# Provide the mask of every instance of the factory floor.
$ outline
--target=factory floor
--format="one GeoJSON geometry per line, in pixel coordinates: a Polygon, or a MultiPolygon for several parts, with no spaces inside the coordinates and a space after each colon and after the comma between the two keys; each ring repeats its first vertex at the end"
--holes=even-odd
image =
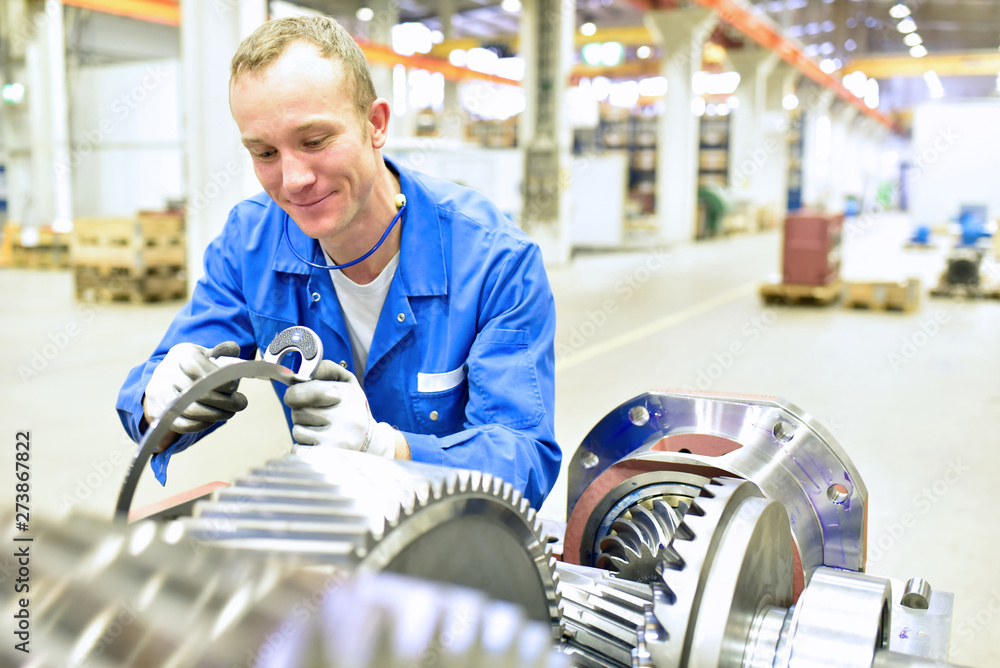
{"type": "MultiPolygon", "coordinates": [[[[841,307],[770,309],[762,305],[755,290],[779,268],[779,236],[774,232],[715,240],[658,251],[578,254],[570,266],[549,270],[558,311],[556,425],[566,464],[593,423],[617,405],[649,388],[682,387],[783,396],[825,423],[855,463],[869,489],[869,572],[898,578],[923,577],[935,588],[955,593],[951,659],[956,664],[983,667],[1000,665],[1000,580],[993,550],[1000,548],[1000,531],[991,494],[1000,465],[1000,302],[929,300],[926,294],[943,266],[943,250],[902,250],[908,229],[905,217],[887,215],[872,223],[856,223],[846,232],[843,253],[845,279],[874,280],[910,275],[922,278],[923,299],[914,313],[848,310],[841,307]]],[[[134,447],[121,430],[114,408],[116,393],[129,368],[148,356],[180,304],[87,306],[74,302],[70,273],[0,270],[0,344],[3,350],[0,414],[11,465],[16,430],[31,430],[32,515],[58,516],[75,509],[109,516],[134,447]]],[[[265,382],[243,382],[252,407],[219,432],[172,461],[167,488],[160,488],[147,471],[140,485],[136,507],[213,480],[227,480],[288,449],[289,438],[276,400],[265,382]]],[[[565,474],[542,509],[543,517],[562,519],[566,504],[565,474]]],[[[0,577],[9,572],[0,558],[0,577]]]]}

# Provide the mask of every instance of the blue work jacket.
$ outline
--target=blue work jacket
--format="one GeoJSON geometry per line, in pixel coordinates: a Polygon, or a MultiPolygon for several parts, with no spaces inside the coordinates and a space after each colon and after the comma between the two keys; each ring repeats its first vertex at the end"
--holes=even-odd
{"type": "MultiPolygon", "coordinates": [[[[404,432],[414,461],[484,471],[512,483],[537,509],[548,494],[559,472],[561,453],[554,437],[554,302],[538,247],[478,192],[386,163],[397,173],[408,204],[401,219],[400,261],[381,312],[364,371],[354,369],[350,339],[329,271],[308,266],[295,257],[280,234],[287,214],[263,192],[234,206],[223,230],[205,251],[205,273],[148,361],[130,370],[116,405],[124,427],[136,442],[146,427],[141,403],[153,370],[175,343],[191,342],[210,348],[229,339],[238,343],[246,360],[267,347],[276,333],[295,325],[307,326],[322,338],[325,358],[340,362],[363,379],[373,417],[404,432]]],[[[182,434],[166,452],[153,456],[152,469],[163,485],[169,458],[209,433],[182,434]]],[[[325,265],[320,245],[288,220],[289,241],[302,256],[325,265]]],[[[282,398],[287,387],[275,381],[276,394],[282,398]]],[[[281,402],[290,427],[290,409],[281,402]]]]}

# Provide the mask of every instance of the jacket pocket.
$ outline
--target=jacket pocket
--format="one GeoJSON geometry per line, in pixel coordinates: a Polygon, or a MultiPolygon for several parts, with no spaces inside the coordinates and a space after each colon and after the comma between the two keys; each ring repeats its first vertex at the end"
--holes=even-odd
{"type": "Polygon", "coordinates": [[[430,392],[411,392],[411,401],[413,410],[420,425],[428,434],[439,435],[447,435],[458,431],[464,428],[466,404],[468,400],[468,385],[463,378],[457,386],[442,391],[430,392]]]}
{"type": "Polygon", "coordinates": [[[545,414],[534,361],[530,351],[527,331],[497,329],[481,333],[474,344],[470,354],[469,369],[470,380],[478,395],[476,399],[483,408],[489,422],[503,425],[512,429],[523,429],[538,426],[545,414]]]}

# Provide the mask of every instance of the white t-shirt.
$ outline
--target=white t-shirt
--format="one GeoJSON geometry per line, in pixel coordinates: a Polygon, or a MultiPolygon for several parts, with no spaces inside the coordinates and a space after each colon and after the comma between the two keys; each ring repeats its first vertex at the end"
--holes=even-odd
{"type": "MultiPolygon", "coordinates": [[[[330,273],[344,316],[350,339],[356,376],[363,387],[367,359],[380,313],[399,262],[399,252],[397,252],[378,276],[368,284],[360,285],[348,278],[339,270],[331,270],[330,273]]],[[[331,258],[327,255],[327,263],[334,264],[331,258]]]]}

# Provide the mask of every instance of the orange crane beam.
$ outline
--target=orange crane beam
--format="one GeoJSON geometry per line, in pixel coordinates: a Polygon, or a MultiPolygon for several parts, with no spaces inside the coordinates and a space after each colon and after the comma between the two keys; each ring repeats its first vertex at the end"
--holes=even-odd
{"type": "Polygon", "coordinates": [[[818,84],[832,90],[842,99],[858,108],[863,113],[877,120],[890,129],[895,129],[894,123],[886,116],[877,110],[869,108],[862,99],[850,92],[839,79],[822,71],[816,61],[806,55],[799,45],[785,37],[776,27],[754,14],[736,0],[696,0],[700,5],[713,10],[725,21],[734,26],[750,39],[765,48],[775,51],[784,60],[818,84]]]}
{"type": "Polygon", "coordinates": [[[71,6],[173,26],[178,26],[180,22],[180,9],[178,0],[63,0],[64,5],[71,6]]]}

